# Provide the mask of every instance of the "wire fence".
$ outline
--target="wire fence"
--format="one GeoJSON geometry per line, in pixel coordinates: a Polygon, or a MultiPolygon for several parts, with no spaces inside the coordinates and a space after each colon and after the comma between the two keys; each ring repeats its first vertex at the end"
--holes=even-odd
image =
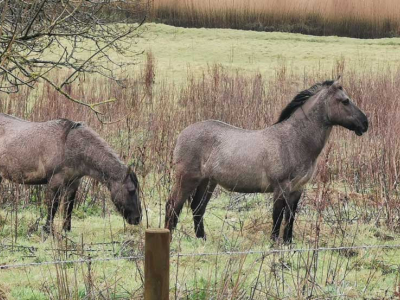
{"type": "MultiPolygon", "coordinates": [[[[55,252],[53,251],[68,252],[111,252],[116,253],[116,251],[112,249],[105,249],[104,247],[108,245],[108,247],[117,245],[122,246],[126,243],[122,242],[110,242],[108,243],[97,243],[85,244],[83,248],[77,249],[79,248],[73,249],[74,248],[69,249],[53,248],[41,248],[34,246],[28,246],[12,244],[0,244],[0,250],[4,249],[8,249],[9,251],[16,252],[21,252],[28,251],[32,253],[33,253],[39,250],[50,251],[55,252]],[[98,249],[94,249],[91,247],[102,247],[104,248],[98,249]]],[[[76,245],[80,246],[80,244],[76,245]]]]}
{"type": "Polygon", "coordinates": [[[144,256],[142,255],[138,255],[136,256],[112,257],[98,258],[92,258],[73,260],[59,260],[53,261],[39,262],[35,262],[19,264],[0,265],[0,270],[3,269],[11,269],[22,268],[38,266],[53,265],[74,264],[82,263],[103,262],[108,261],[129,260],[143,260],[144,256]]]}
{"type": "Polygon", "coordinates": [[[309,248],[275,249],[264,251],[260,250],[238,251],[212,252],[204,253],[182,253],[172,254],[171,257],[177,256],[181,257],[202,256],[216,256],[227,255],[231,256],[244,255],[251,255],[256,254],[260,255],[265,256],[273,254],[286,253],[314,252],[331,251],[349,250],[372,249],[399,249],[400,245],[360,245],[356,246],[349,246],[327,247],[309,248]]]}
{"type": "MultiPolygon", "coordinates": [[[[332,251],[351,250],[387,249],[385,250],[396,249],[400,249],[400,244],[396,244],[392,245],[362,245],[348,246],[328,247],[306,248],[273,249],[265,251],[259,250],[237,251],[222,251],[216,252],[194,253],[171,253],[170,258],[179,257],[193,257],[216,256],[229,256],[252,255],[260,255],[264,256],[283,253],[291,253],[314,252],[332,251]]],[[[144,260],[144,255],[142,254],[128,256],[93,258],[89,257],[85,259],[69,260],[60,260],[40,262],[35,262],[15,264],[8,264],[0,265],[0,270],[9,269],[13,269],[31,267],[51,265],[76,264],[98,262],[104,262],[126,260],[144,260]]]]}

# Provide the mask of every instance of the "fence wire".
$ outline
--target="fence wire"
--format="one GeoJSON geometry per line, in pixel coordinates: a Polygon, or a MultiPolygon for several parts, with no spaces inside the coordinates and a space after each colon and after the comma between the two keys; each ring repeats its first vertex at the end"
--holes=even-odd
{"type": "MultiPolygon", "coordinates": [[[[215,256],[228,256],[251,255],[260,255],[264,256],[282,253],[287,253],[318,252],[329,251],[352,250],[384,249],[400,249],[400,244],[396,244],[394,245],[364,245],[348,246],[328,247],[306,248],[273,249],[265,251],[259,250],[237,251],[222,251],[216,252],[194,253],[172,253],[169,257],[192,257],[215,256]]],[[[144,260],[144,254],[139,254],[139,255],[115,257],[91,258],[72,260],[61,260],[41,262],[36,262],[16,264],[8,264],[0,265],[0,270],[9,269],[13,269],[30,267],[50,265],[76,264],[81,263],[104,262],[108,261],[131,260],[144,260]]]]}
{"type": "Polygon", "coordinates": [[[274,249],[265,251],[259,250],[237,251],[212,252],[204,253],[180,253],[172,254],[171,257],[183,257],[206,256],[217,256],[226,255],[230,256],[245,255],[249,255],[256,254],[265,256],[273,254],[294,252],[293,253],[300,252],[298,253],[305,252],[311,252],[334,251],[346,250],[369,249],[395,249],[400,248],[400,245],[359,245],[357,246],[349,246],[327,247],[310,248],[274,249]]]}
{"type": "Polygon", "coordinates": [[[0,270],[3,269],[12,269],[30,267],[38,266],[53,265],[73,264],[82,263],[103,262],[108,261],[129,260],[143,260],[144,256],[142,255],[138,255],[134,256],[115,257],[95,258],[80,259],[74,260],[60,260],[56,261],[36,262],[18,264],[0,265],[0,270]]]}

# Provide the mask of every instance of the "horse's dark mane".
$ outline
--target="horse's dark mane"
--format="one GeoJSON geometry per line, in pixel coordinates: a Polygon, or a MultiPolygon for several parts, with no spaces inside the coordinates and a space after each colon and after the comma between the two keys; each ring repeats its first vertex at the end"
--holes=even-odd
{"type": "Polygon", "coordinates": [[[296,95],[293,99],[282,111],[280,115],[279,119],[277,123],[279,123],[289,118],[294,112],[296,110],[300,107],[309,99],[316,94],[323,88],[329,86],[330,86],[335,82],[333,81],[329,80],[321,83],[318,83],[307,89],[302,91],[296,95]]]}
{"type": "Polygon", "coordinates": [[[75,122],[68,119],[67,119],[61,118],[63,119],[59,119],[55,120],[56,123],[63,127],[64,131],[63,137],[64,141],[66,141],[68,134],[69,136],[70,131],[83,126],[83,124],[79,122],[75,122]]]}
{"type": "Polygon", "coordinates": [[[57,120],[56,120],[59,124],[69,129],[69,130],[78,128],[79,127],[84,125],[82,123],[69,120],[69,119],[62,118],[57,120]]]}

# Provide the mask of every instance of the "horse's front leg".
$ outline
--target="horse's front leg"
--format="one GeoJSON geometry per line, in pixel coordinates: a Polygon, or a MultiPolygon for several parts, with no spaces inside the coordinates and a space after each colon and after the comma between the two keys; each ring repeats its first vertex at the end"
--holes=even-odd
{"type": "Polygon", "coordinates": [[[286,205],[287,192],[279,187],[278,188],[274,190],[273,205],[273,224],[271,236],[271,240],[276,242],[279,238],[280,229],[283,216],[286,205]]]}
{"type": "Polygon", "coordinates": [[[80,179],[75,179],[67,188],[67,190],[65,200],[64,220],[63,229],[65,231],[71,231],[71,224],[72,212],[74,205],[75,200],[77,191],[80,183],[80,179]]]}
{"type": "Polygon", "coordinates": [[[295,215],[298,203],[302,194],[302,191],[293,191],[289,196],[285,213],[285,227],[284,232],[283,239],[285,243],[290,243],[292,242],[293,230],[293,226],[295,218],[295,215]]]}
{"type": "Polygon", "coordinates": [[[61,195],[61,189],[62,188],[59,187],[52,189],[47,193],[49,193],[48,200],[48,212],[46,222],[43,228],[44,232],[48,233],[52,232],[53,228],[53,223],[54,217],[58,209],[60,201],[61,195]]]}

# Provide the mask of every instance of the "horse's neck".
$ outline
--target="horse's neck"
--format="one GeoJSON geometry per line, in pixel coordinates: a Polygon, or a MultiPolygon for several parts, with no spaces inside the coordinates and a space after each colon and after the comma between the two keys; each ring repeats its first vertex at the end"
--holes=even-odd
{"type": "Polygon", "coordinates": [[[99,138],[99,140],[94,140],[98,137],[96,135],[92,140],[84,145],[84,149],[78,149],[83,160],[82,162],[78,162],[79,166],[78,167],[83,171],[83,175],[91,177],[99,181],[108,185],[114,182],[122,181],[127,171],[127,168],[108,145],[104,141],[99,138]]]}
{"type": "Polygon", "coordinates": [[[90,164],[86,164],[88,167],[86,171],[86,175],[95,179],[109,186],[114,182],[118,182],[123,180],[123,174],[126,174],[128,168],[118,160],[109,158],[102,161],[103,162],[94,163],[90,160],[90,164]]]}
{"type": "Polygon", "coordinates": [[[290,133],[292,136],[289,141],[293,142],[293,146],[297,148],[307,155],[309,160],[315,160],[319,155],[322,151],[328,140],[331,132],[332,126],[327,125],[323,118],[320,116],[318,111],[313,111],[308,113],[305,111],[301,111],[301,107],[298,112],[296,110],[296,114],[287,120],[290,127],[290,133]]]}

